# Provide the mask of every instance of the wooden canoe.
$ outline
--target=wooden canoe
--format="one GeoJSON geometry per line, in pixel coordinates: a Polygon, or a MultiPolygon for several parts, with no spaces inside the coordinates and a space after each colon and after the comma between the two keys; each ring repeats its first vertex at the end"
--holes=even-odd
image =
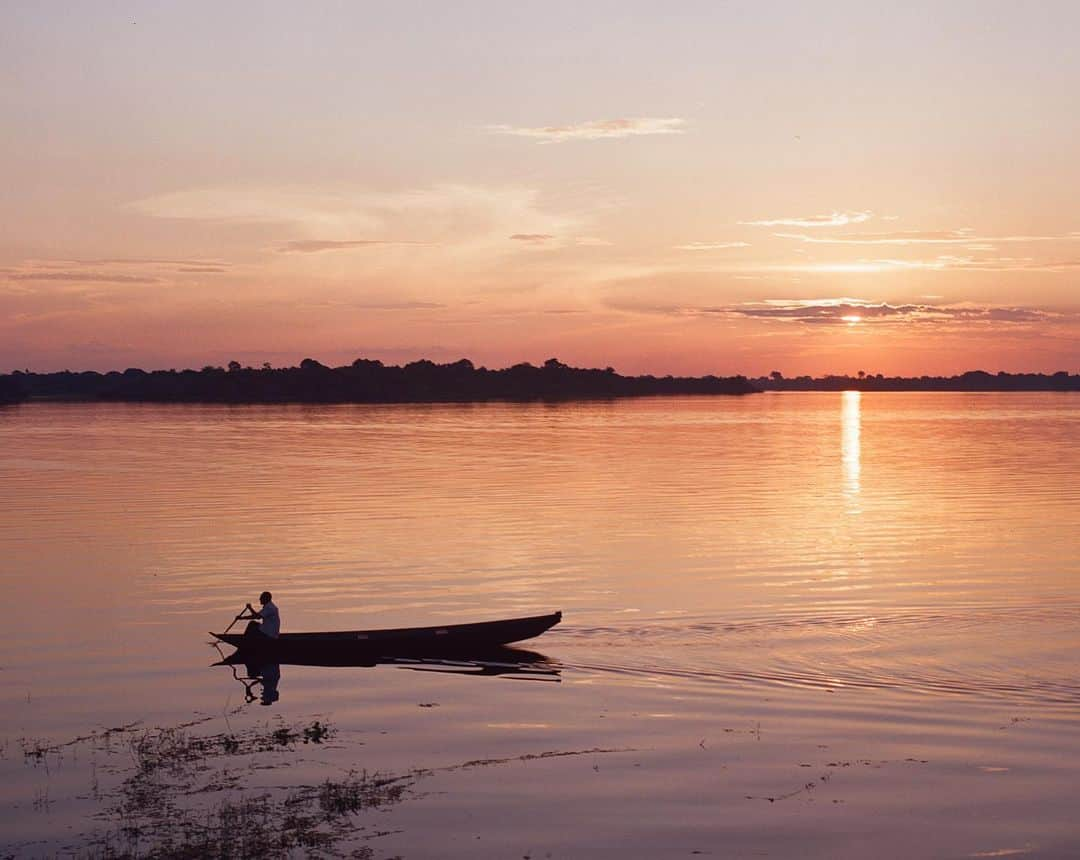
{"type": "Polygon", "coordinates": [[[426,627],[327,632],[283,633],[275,640],[259,634],[227,633],[211,633],[215,638],[244,651],[268,658],[279,657],[283,662],[291,658],[306,660],[373,655],[435,655],[495,647],[536,637],[561,621],[561,611],[551,614],[506,620],[426,627]]]}

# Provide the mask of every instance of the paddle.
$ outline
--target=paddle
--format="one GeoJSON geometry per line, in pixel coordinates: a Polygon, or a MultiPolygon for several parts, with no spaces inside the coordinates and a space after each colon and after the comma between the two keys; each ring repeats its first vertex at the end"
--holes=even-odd
{"type": "Polygon", "coordinates": [[[228,626],[224,632],[228,633],[229,631],[237,621],[249,618],[254,618],[255,616],[253,608],[250,603],[245,605],[245,609],[251,614],[245,616],[243,612],[235,617],[232,623],[228,626]]]}

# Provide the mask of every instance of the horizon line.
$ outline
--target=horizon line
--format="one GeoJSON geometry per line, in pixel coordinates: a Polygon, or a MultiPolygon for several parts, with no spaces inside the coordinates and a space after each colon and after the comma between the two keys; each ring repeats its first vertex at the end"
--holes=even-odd
{"type": "MultiPolygon", "coordinates": [[[[49,371],[16,368],[0,376],[75,374],[123,374],[134,371],[146,374],[164,373],[245,372],[287,371],[304,369],[305,365],[333,371],[353,367],[365,363],[389,369],[404,369],[410,366],[428,364],[437,367],[448,367],[467,363],[473,370],[493,372],[505,371],[517,367],[531,367],[537,369],[549,367],[579,371],[602,371],[625,375],[609,365],[604,367],[579,367],[566,364],[553,356],[540,365],[525,360],[499,367],[488,367],[465,357],[452,361],[439,362],[428,358],[420,358],[398,364],[390,364],[378,359],[359,357],[348,363],[334,366],[325,364],[307,356],[294,365],[272,366],[270,362],[264,362],[258,367],[242,364],[234,359],[224,365],[207,364],[200,367],[145,368],[132,366],[121,369],[100,370],[92,369],[73,370],[69,368],[49,371]]],[[[788,375],[776,370],[761,374],[707,372],[695,375],[677,375],[669,373],[645,372],[631,375],[698,379],[710,377],[784,381],[846,379],[859,381],[892,380],[945,379],[974,375],[999,376],[1034,376],[1053,377],[1063,375],[1070,378],[1080,375],[1064,369],[1053,371],[1017,371],[1003,370],[987,371],[980,367],[949,374],[891,375],[866,371],[788,375]]]]}

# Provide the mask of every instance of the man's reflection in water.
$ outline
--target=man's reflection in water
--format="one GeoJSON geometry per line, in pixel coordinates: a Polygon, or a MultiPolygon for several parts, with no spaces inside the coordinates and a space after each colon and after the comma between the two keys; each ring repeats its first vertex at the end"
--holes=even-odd
{"type": "Polygon", "coordinates": [[[247,701],[253,701],[255,697],[250,690],[257,682],[260,686],[259,703],[264,706],[269,706],[278,701],[280,697],[278,686],[281,676],[280,664],[275,663],[258,666],[249,664],[245,667],[249,679],[254,679],[251,684],[245,684],[247,701]]]}
{"type": "Polygon", "coordinates": [[[262,688],[260,702],[263,706],[268,706],[279,700],[279,695],[278,686],[281,676],[280,664],[274,663],[263,666],[259,671],[262,682],[262,688]]]}

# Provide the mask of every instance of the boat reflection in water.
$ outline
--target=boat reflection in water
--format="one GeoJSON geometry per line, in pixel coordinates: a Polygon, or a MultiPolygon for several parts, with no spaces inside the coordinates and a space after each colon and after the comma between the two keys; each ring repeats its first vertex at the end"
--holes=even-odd
{"type": "Polygon", "coordinates": [[[249,703],[259,700],[260,704],[268,706],[278,701],[282,665],[337,667],[342,668],[373,668],[379,666],[394,666],[402,669],[479,677],[507,676],[519,680],[561,682],[560,668],[545,656],[533,651],[505,646],[496,646],[473,652],[464,652],[446,656],[412,656],[346,657],[338,659],[330,657],[303,658],[267,662],[264,655],[241,648],[213,665],[231,667],[234,679],[244,685],[245,701],[249,703]]]}

